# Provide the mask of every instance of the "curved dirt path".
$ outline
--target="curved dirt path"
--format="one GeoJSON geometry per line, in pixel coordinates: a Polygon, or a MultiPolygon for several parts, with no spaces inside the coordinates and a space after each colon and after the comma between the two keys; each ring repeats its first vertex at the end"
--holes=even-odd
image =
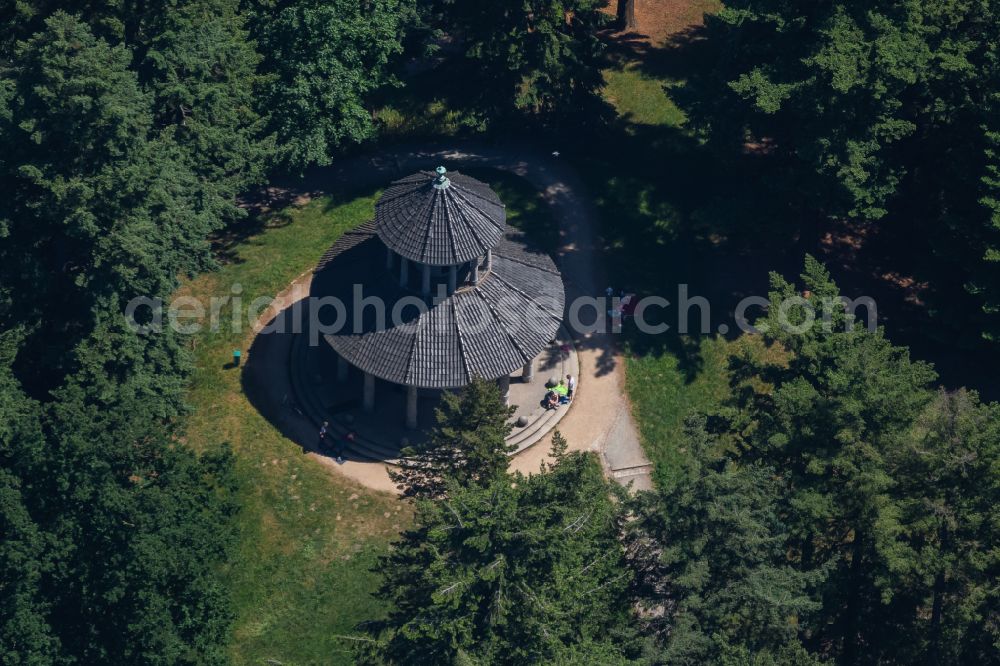
{"type": "MultiPolygon", "coordinates": [[[[387,184],[391,180],[421,168],[432,168],[441,164],[453,171],[468,166],[490,167],[510,172],[526,179],[542,194],[559,226],[561,240],[556,259],[563,274],[568,302],[577,297],[602,294],[606,283],[594,207],[573,167],[564,159],[522,146],[456,142],[454,146],[430,149],[402,147],[367,156],[344,159],[333,166],[312,170],[305,178],[289,188],[273,187],[266,190],[271,200],[258,205],[276,205],[320,195],[328,191],[387,184]]],[[[574,334],[580,362],[579,393],[557,428],[567,439],[570,450],[590,450],[599,454],[608,474],[625,485],[631,481],[636,489],[651,489],[651,466],[641,447],[638,432],[624,390],[624,361],[614,335],[609,333],[574,334]]],[[[274,409],[262,409],[283,431],[299,443],[315,440],[314,427],[302,415],[285,408],[288,394],[287,352],[277,340],[256,352],[260,382],[248,377],[245,381],[255,384],[256,402],[271,402],[274,409]]],[[[382,463],[353,462],[338,465],[325,456],[317,456],[326,464],[374,489],[394,491],[382,463]]],[[[512,469],[533,474],[548,457],[551,434],[512,459],[512,469]]],[[[278,297],[272,313],[280,310],[308,293],[309,273],[278,297]]]]}

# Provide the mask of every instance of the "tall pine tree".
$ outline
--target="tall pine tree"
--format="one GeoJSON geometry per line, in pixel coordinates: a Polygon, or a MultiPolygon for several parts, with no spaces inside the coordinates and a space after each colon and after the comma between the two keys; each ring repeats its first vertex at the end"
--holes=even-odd
{"type": "Polygon", "coordinates": [[[769,314],[756,324],[767,342],[783,349],[762,362],[750,357],[732,358],[733,402],[711,416],[708,436],[698,420],[689,434],[690,465],[682,481],[657,501],[640,508],[635,554],[643,602],[665,611],[663,623],[654,622],[672,662],[744,660],[764,654],[779,664],[831,658],[846,663],[972,663],[987,660],[996,638],[995,496],[997,489],[989,470],[995,471],[998,440],[996,406],[983,406],[970,393],[933,394],[934,371],[887,341],[881,331],[856,326],[839,301],[839,291],[821,264],[808,257],[799,287],[773,274],[769,314]]]}
{"type": "Polygon", "coordinates": [[[448,478],[446,496],[433,500],[418,500],[417,525],[405,533],[377,568],[385,577],[378,593],[392,608],[386,621],[371,624],[372,643],[364,650],[360,663],[385,664],[441,663],[508,664],[539,663],[584,664],[602,654],[602,663],[621,663],[636,649],[629,625],[631,614],[626,593],[630,576],[623,563],[617,503],[596,459],[584,453],[565,454],[558,437],[554,451],[556,461],[531,477],[505,474],[467,485],[448,478]]]}
{"type": "Polygon", "coordinates": [[[403,452],[407,462],[400,469],[389,471],[390,476],[406,497],[432,498],[445,495],[449,479],[462,486],[477,484],[486,485],[505,475],[509,461],[508,456],[514,449],[504,441],[513,428],[508,421],[515,409],[505,405],[496,384],[477,378],[458,393],[445,393],[436,414],[437,423],[424,444],[403,452]]]}
{"type": "Polygon", "coordinates": [[[690,418],[686,425],[685,447],[687,460],[682,478],[675,486],[658,494],[642,494],[632,502],[634,517],[628,524],[627,539],[630,565],[637,573],[636,592],[644,625],[661,646],[661,664],[740,663],[806,664],[819,662],[804,646],[809,621],[821,607],[819,587],[828,573],[828,566],[797,568],[786,554],[791,532],[784,520],[781,497],[782,485],[775,470],[760,463],[745,465],[720,457],[719,445],[707,435],[704,416],[690,418]]]}
{"type": "Polygon", "coordinates": [[[888,602],[888,636],[895,637],[894,652],[901,661],[941,664],[988,663],[994,658],[1000,637],[1000,592],[995,583],[1000,572],[1000,555],[991,544],[997,543],[1000,524],[1000,484],[996,472],[1000,463],[1000,405],[982,405],[975,394],[962,390],[950,393],[942,390],[919,418],[893,461],[900,529],[896,540],[883,549],[887,572],[880,584],[883,599],[888,602]]]}

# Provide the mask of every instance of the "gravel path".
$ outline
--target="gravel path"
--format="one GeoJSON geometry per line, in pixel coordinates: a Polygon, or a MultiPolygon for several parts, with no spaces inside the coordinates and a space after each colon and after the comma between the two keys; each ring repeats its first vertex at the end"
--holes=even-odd
{"type": "MultiPolygon", "coordinates": [[[[291,188],[269,187],[270,201],[251,204],[272,206],[317,195],[329,190],[387,184],[391,180],[421,168],[432,168],[441,164],[454,171],[470,165],[506,170],[526,179],[542,193],[560,227],[561,245],[556,258],[564,277],[568,303],[578,296],[600,295],[606,285],[594,207],[572,165],[564,159],[522,146],[456,142],[453,147],[428,149],[402,147],[372,155],[345,159],[330,167],[315,169],[291,188]]],[[[644,453],[624,390],[624,361],[614,334],[596,333],[575,336],[581,365],[578,395],[557,428],[567,439],[571,450],[591,450],[599,453],[608,475],[624,484],[632,483],[635,489],[651,489],[651,466],[644,453]]],[[[391,489],[383,466],[377,463],[350,462],[336,467],[339,472],[377,489],[391,489]]],[[[535,472],[547,457],[550,441],[548,437],[513,458],[512,467],[527,473],[535,472]]],[[[255,394],[257,404],[286,395],[283,386],[288,378],[268,377],[266,389],[255,394]]],[[[282,349],[274,348],[274,364],[263,364],[281,375],[282,349]]],[[[279,424],[285,432],[306,432],[310,429],[290,422],[279,424]]],[[[261,411],[284,414],[282,421],[294,420],[297,415],[277,407],[261,411]]],[[[289,298],[287,292],[281,299],[287,306],[289,298]]],[[[270,356],[267,343],[260,348],[270,356]]],[[[335,464],[324,456],[318,456],[328,464],[335,464]]]]}

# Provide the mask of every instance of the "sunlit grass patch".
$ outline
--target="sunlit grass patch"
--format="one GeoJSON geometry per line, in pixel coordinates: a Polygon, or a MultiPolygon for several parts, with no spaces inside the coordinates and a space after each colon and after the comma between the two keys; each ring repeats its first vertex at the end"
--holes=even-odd
{"type": "MultiPolygon", "coordinates": [[[[781,350],[766,347],[759,336],[746,335],[734,340],[717,337],[680,337],[673,349],[641,355],[628,354],[626,369],[626,385],[646,453],[655,466],[655,477],[659,486],[664,487],[675,481],[685,454],[683,435],[684,422],[690,414],[710,412],[720,407],[731,395],[729,365],[729,356],[747,353],[753,358],[769,362],[780,362],[781,350]]],[[[759,391],[767,387],[756,386],[759,391]]]]}
{"type": "MultiPolygon", "coordinates": [[[[354,633],[357,623],[382,616],[386,608],[370,594],[379,582],[372,568],[396,534],[410,523],[410,509],[394,497],[366,489],[309,458],[256,411],[242,391],[239,371],[225,367],[234,348],[248,349],[252,336],[246,320],[242,332],[233,332],[228,324],[232,310],[228,305],[221,310],[222,325],[214,332],[207,330],[192,338],[196,367],[189,396],[192,413],[189,421],[188,440],[196,449],[215,442],[228,442],[237,453],[237,470],[242,481],[241,512],[238,519],[240,542],[224,573],[233,598],[236,617],[230,655],[235,664],[260,664],[269,660],[286,664],[351,664],[350,655],[335,635],[354,633]]],[[[371,218],[377,192],[341,201],[326,197],[286,209],[264,221],[257,231],[233,244],[224,267],[185,283],[180,292],[203,299],[232,296],[236,285],[245,305],[258,296],[273,296],[314,265],[339,234],[371,218]]]]}
{"type": "Polygon", "coordinates": [[[682,110],[670,99],[666,88],[671,83],[642,72],[635,63],[631,63],[622,68],[613,68],[604,70],[605,86],[603,92],[604,96],[615,108],[621,118],[630,124],[679,127],[684,124],[686,119],[682,110]]]}

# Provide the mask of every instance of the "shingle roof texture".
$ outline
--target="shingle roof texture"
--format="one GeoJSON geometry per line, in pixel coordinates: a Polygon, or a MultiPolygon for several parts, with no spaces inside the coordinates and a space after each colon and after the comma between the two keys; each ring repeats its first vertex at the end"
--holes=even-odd
{"type": "Polygon", "coordinates": [[[457,172],[446,173],[449,183],[447,187],[433,187],[438,175],[433,172],[423,171],[393,182],[377,201],[375,218],[377,233],[382,242],[398,254],[412,261],[433,266],[458,265],[480,256],[503,240],[506,227],[506,210],[500,199],[486,184],[457,172]]]}
{"type": "Polygon", "coordinates": [[[340,314],[332,301],[313,300],[313,308],[319,304],[318,321],[331,328],[322,331],[327,342],[351,364],[382,379],[399,384],[428,388],[458,388],[470,382],[473,377],[492,379],[510,374],[538,355],[554,339],[562,321],[565,304],[564,285],[552,258],[532,248],[520,233],[509,228],[493,252],[492,269],[483,275],[478,286],[469,286],[419,309],[416,304],[425,302],[418,295],[398,285],[398,263],[392,272],[385,269],[385,247],[376,235],[377,223],[371,222],[343,235],[326,253],[315,271],[311,295],[317,298],[332,297],[345,305],[340,314]],[[383,300],[386,322],[380,322],[372,302],[376,298],[383,300]],[[393,327],[392,314],[394,308],[401,312],[400,323],[393,327]],[[336,318],[342,317],[341,326],[332,331],[336,318]]]}

